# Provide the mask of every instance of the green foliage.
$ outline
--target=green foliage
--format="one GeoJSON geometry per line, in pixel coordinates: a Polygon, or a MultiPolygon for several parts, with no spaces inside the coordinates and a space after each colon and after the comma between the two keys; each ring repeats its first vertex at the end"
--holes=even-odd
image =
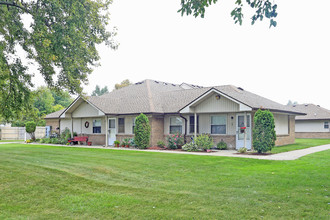
{"type": "Polygon", "coordinates": [[[25,126],[26,128],[26,132],[30,134],[32,140],[35,140],[35,135],[34,133],[36,129],[36,123],[32,121],[28,121],[30,122],[26,122],[25,126]]]}
{"type": "Polygon", "coordinates": [[[226,150],[227,148],[227,144],[222,140],[217,144],[217,148],[220,150],[226,150]]]}
{"type": "Polygon", "coordinates": [[[135,143],[139,149],[144,149],[148,147],[149,147],[150,137],[150,126],[149,121],[147,116],[142,113],[137,117],[136,118],[134,130],[135,138],[135,143]]]}
{"type": "Polygon", "coordinates": [[[119,145],[120,143],[121,142],[117,140],[115,141],[114,142],[115,145],[119,145]]]}
{"type": "MultiPolygon", "coordinates": [[[[270,27],[272,26],[277,27],[277,22],[273,19],[277,17],[277,5],[273,3],[269,0],[245,0],[246,4],[254,10],[254,14],[251,19],[251,23],[252,25],[258,20],[262,21],[264,17],[270,20],[270,27]]],[[[217,3],[219,0],[202,0],[204,1],[196,0],[181,0],[181,9],[177,10],[181,13],[182,17],[184,14],[188,15],[193,14],[194,18],[199,16],[204,18],[206,8],[213,4],[217,3]]],[[[231,12],[231,16],[235,22],[235,24],[238,23],[242,26],[243,18],[243,9],[244,5],[242,0],[236,0],[235,4],[237,5],[231,12]]]]}
{"type": "Polygon", "coordinates": [[[7,120],[11,120],[21,113],[24,109],[28,109],[32,106],[29,102],[31,94],[33,72],[28,70],[28,66],[22,63],[22,59],[28,59],[38,66],[38,70],[43,77],[48,86],[52,88],[65,89],[71,93],[76,94],[82,94],[82,84],[88,81],[87,77],[98,64],[97,62],[100,58],[96,48],[97,45],[104,43],[114,49],[117,48],[117,44],[113,41],[116,31],[109,32],[106,27],[109,21],[109,17],[108,8],[112,1],[108,0],[100,0],[96,1],[82,0],[33,1],[13,0],[1,1],[0,9],[0,102],[1,116],[7,120]],[[32,21],[28,29],[23,26],[23,14],[31,17],[32,21]],[[22,53],[18,54],[19,49],[26,51],[26,57],[21,56],[22,53]]]}
{"type": "Polygon", "coordinates": [[[165,145],[164,141],[161,140],[157,142],[157,146],[163,148],[165,147],[165,145]]]}
{"type": "Polygon", "coordinates": [[[198,148],[204,150],[211,149],[214,145],[213,140],[209,135],[205,134],[202,134],[198,136],[194,139],[194,141],[198,148]]]}
{"type": "Polygon", "coordinates": [[[117,90],[124,87],[131,85],[132,85],[132,81],[131,83],[130,80],[126,79],[127,80],[124,80],[120,83],[119,84],[115,84],[115,90],[117,90]]]}
{"type": "Polygon", "coordinates": [[[253,139],[253,148],[259,153],[261,153],[269,151],[275,146],[276,135],[275,128],[274,116],[271,112],[267,110],[262,111],[264,110],[259,109],[255,114],[254,117],[253,139]]]}
{"type": "Polygon", "coordinates": [[[100,96],[104,94],[109,93],[107,86],[103,87],[105,88],[100,89],[100,88],[97,84],[96,87],[94,91],[92,92],[91,96],[100,96]]]}
{"type": "Polygon", "coordinates": [[[183,145],[184,143],[184,136],[182,134],[176,133],[178,134],[172,134],[167,137],[168,143],[167,147],[170,149],[177,149],[183,145]]]}
{"type": "Polygon", "coordinates": [[[197,151],[201,151],[201,149],[193,142],[191,142],[186,144],[181,148],[185,151],[192,152],[197,151]]]}
{"type": "Polygon", "coordinates": [[[67,139],[66,140],[70,138],[71,138],[71,133],[70,129],[66,128],[65,129],[65,130],[61,132],[61,137],[59,138],[63,139],[67,139]]]}
{"type": "Polygon", "coordinates": [[[241,148],[239,148],[238,151],[240,153],[246,153],[247,152],[247,148],[243,147],[241,148]]]}

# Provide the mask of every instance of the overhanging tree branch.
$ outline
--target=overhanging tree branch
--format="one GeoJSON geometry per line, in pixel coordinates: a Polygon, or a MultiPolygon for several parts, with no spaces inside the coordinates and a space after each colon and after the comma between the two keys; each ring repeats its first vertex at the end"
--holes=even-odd
{"type": "Polygon", "coordinates": [[[24,7],[23,8],[23,3],[22,3],[18,1],[2,1],[0,0],[0,5],[6,5],[8,7],[10,6],[18,8],[25,11],[26,12],[30,13],[28,9],[24,7]]]}

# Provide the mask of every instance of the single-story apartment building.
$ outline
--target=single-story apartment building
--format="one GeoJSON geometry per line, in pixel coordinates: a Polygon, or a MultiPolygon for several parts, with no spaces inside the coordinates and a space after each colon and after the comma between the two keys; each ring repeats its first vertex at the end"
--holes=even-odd
{"type": "Polygon", "coordinates": [[[244,147],[251,149],[252,145],[252,137],[253,119],[255,112],[259,109],[267,109],[274,113],[277,137],[276,145],[282,145],[294,143],[295,137],[295,116],[304,114],[291,108],[247,91],[242,88],[229,85],[210,87],[202,87],[184,83],[180,85],[152,80],[145,80],[98,97],[77,97],[69,107],[60,111],[50,114],[45,117],[47,125],[52,126],[53,130],[63,131],[66,127],[80,135],[87,135],[93,144],[106,146],[113,145],[114,141],[134,137],[135,118],[142,112],[148,116],[151,127],[151,137],[150,144],[154,146],[159,140],[166,141],[167,135],[179,132],[189,141],[191,137],[204,133],[210,134],[216,144],[222,140],[232,149],[244,147]]]}
{"type": "Polygon", "coordinates": [[[296,117],[295,128],[296,134],[295,134],[297,138],[330,138],[330,110],[323,108],[318,105],[310,104],[292,105],[292,110],[302,112],[307,115],[300,115],[296,117]]]}

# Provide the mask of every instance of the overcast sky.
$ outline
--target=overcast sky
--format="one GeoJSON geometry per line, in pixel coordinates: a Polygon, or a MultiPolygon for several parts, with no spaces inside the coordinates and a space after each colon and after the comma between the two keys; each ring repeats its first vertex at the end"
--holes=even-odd
{"type": "Polygon", "coordinates": [[[314,103],[330,109],[330,81],[328,76],[330,72],[330,33],[328,11],[330,7],[330,0],[276,0],[278,7],[278,27],[269,29],[269,21],[265,20],[254,25],[250,25],[250,13],[245,14],[244,26],[235,25],[229,14],[234,7],[234,0],[221,0],[216,4],[208,8],[204,19],[187,16],[182,17],[177,11],[180,7],[180,0],[114,0],[110,10],[111,16],[111,26],[118,27],[118,35],[116,39],[120,44],[118,50],[114,51],[104,46],[98,47],[101,57],[100,66],[89,76],[90,84],[84,87],[84,91],[90,94],[96,85],[106,86],[112,91],[114,84],[126,79],[136,82],[146,79],[152,79],[179,84],[183,82],[207,86],[231,84],[286,105],[289,99],[301,103],[314,103]]]}

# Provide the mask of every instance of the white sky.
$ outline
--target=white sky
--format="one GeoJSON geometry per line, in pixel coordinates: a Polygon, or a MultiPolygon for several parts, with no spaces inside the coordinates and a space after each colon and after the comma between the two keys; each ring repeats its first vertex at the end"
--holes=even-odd
{"type": "Polygon", "coordinates": [[[329,86],[330,81],[328,76],[330,72],[330,33],[328,11],[330,7],[330,0],[276,0],[278,7],[278,27],[269,29],[269,21],[265,20],[254,25],[250,25],[250,14],[246,12],[243,26],[235,25],[229,14],[234,7],[234,0],[221,0],[216,4],[208,8],[204,19],[187,16],[182,17],[177,11],[180,7],[180,0],[114,0],[110,10],[111,16],[111,26],[118,27],[118,35],[116,39],[120,44],[118,50],[114,51],[104,46],[100,46],[101,66],[96,68],[93,74],[89,76],[89,85],[84,86],[84,91],[90,94],[94,89],[96,85],[106,86],[112,91],[114,84],[126,79],[136,82],[146,79],[152,79],[179,84],[183,82],[207,86],[231,84],[286,105],[289,99],[301,103],[315,103],[330,110],[329,86]]]}

